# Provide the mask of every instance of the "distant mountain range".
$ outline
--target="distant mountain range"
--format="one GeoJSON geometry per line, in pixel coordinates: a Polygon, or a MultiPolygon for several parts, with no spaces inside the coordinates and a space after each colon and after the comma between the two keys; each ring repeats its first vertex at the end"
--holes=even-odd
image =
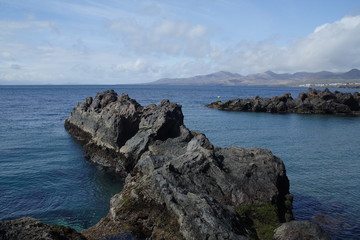
{"type": "Polygon", "coordinates": [[[252,74],[245,76],[239,74],[222,71],[206,75],[201,75],[185,78],[165,78],[149,83],[151,84],[166,85],[225,85],[229,86],[246,85],[275,85],[298,86],[302,85],[307,86],[318,85],[320,86],[325,85],[340,85],[349,83],[352,84],[360,84],[360,70],[356,69],[349,70],[351,71],[340,73],[336,73],[327,71],[323,71],[314,73],[306,72],[299,72],[292,74],[288,73],[278,74],[271,71],[267,71],[263,73],[252,74]]]}

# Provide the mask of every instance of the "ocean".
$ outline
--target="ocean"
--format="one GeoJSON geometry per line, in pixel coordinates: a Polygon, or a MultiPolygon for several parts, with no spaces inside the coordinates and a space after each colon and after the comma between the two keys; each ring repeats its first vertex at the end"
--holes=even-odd
{"type": "MultiPolygon", "coordinates": [[[[118,94],[126,93],[143,105],[158,103],[165,98],[182,105],[185,124],[191,130],[203,132],[214,145],[223,147],[230,146],[267,148],[284,161],[290,181],[291,192],[294,196],[294,214],[296,219],[310,219],[319,222],[334,239],[360,239],[360,117],[319,115],[275,114],[230,112],[208,109],[203,105],[219,99],[226,100],[237,97],[243,98],[256,96],[267,97],[290,93],[295,97],[301,92],[307,91],[306,88],[244,86],[240,87],[124,85],[103,86],[99,85],[65,86],[0,86],[0,101],[1,105],[0,124],[0,220],[11,219],[30,216],[50,224],[60,224],[70,226],[78,230],[86,229],[96,223],[108,213],[110,197],[122,190],[123,180],[115,175],[87,162],[84,158],[81,144],[64,130],[64,121],[78,102],[82,101],[88,96],[95,96],[97,92],[113,88],[118,94]]],[[[351,92],[353,90],[339,90],[351,92]]]]}

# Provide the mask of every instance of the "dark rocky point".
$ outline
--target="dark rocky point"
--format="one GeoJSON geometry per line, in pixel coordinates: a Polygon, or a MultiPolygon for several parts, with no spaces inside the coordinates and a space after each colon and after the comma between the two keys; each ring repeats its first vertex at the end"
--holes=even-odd
{"type": "Polygon", "coordinates": [[[61,226],[54,226],[43,223],[32,218],[25,217],[27,218],[15,219],[17,220],[0,221],[0,240],[87,240],[84,236],[73,229],[69,227],[61,226]]]}
{"type": "Polygon", "coordinates": [[[112,89],[98,94],[94,98],[89,98],[75,107],[70,116],[65,122],[66,129],[76,138],[83,142],[87,158],[92,162],[113,170],[126,178],[125,185],[122,191],[111,198],[109,213],[94,226],[81,233],[88,239],[151,239],[272,239],[275,229],[283,223],[292,220],[292,196],[289,192],[289,183],[283,162],[268,150],[255,148],[247,149],[236,147],[220,148],[211,144],[204,134],[191,131],[185,127],[180,105],[164,100],[158,105],[153,104],[143,107],[125,94],[118,96],[112,89]]]}
{"type": "Polygon", "coordinates": [[[309,89],[307,93],[300,93],[298,97],[294,99],[292,98],[290,93],[280,96],[268,98],[255,97],[246,99],[242,99],[238,98],[229,100],[224,102],[218,101],[207,105],[207,107],[222,110],[252,112],[284,113],[318,114],[331,114],[354,115],[360,115],[360,93],[358,92],[352,94],[350,93],[332,92],[327,89],[320,91],[322,90],[309,89]]]}

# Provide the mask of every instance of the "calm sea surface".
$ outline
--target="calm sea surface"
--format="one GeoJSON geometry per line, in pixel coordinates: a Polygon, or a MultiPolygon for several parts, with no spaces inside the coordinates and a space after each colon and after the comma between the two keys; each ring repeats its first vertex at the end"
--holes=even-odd
{"type": "Polygon", "coordinates": [[[81,145],[77,142],[64,130],[63,123],[75,105],[88,96],[94,96],[97,92],[114,88],[119,94],[126,93],[143,105],[158,103],[165,98],[182,105],[186,126],[191,129],[205,133],[212,143],[222,147],[233,145],[249,148],[253,147],[268,148],[285,162],[292,192],[295,196],[294,211],[296,219],[313,219],[321,223],[334,239],[360,239],[360,117],[345,117],[341,116],[251,113],[227,112],[204,108],[205,104],[216,101],[218,95],[223,100],[256,96],[268,97],[290,92],[295,97],[306,88],[266,87],[210,87],[119,85],[116,86],[0,86],[0,219],[11,219],[26,216],[34,217],[47,223],[68,225],[80,230],[90,227],[107,214],[111,196],[120,191],[123,183],[121,179],[90,164],[84,159],[81,145]]]}

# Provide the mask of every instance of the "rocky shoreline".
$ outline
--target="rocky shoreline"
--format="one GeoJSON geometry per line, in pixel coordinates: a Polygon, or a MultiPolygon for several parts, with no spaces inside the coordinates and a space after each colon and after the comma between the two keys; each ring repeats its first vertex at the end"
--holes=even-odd
{"type": "Polygon", "coordinates": [[[333,92],[329,91],[329,89],[319,90],[309,88],[307,93],[300,93],[298,97],[294,99],[290,93],[279,96],[268,98],[262,98],[258,96],[251,98],[242,99],[238,98],[232,99],[224,102],[218,101],[206,105],[207,107],[222,110],[232,111],[255,112],[280,113],[318,114],[328,114],[351,115],[360,115],[360,92],[350,93],[342,93],[337,91],[333,92]]]}
{"type": "MultiPolygon", "coordinates": [[[[268,150],[255,148],[247,149],[236,147],[220,148],[211,144],[204,134],[189,130],[183,123],[183,116],[180,105],[164,100],[158,105],[153,104],[143,107],[125,94],[119,96],[113,89],[97,94],[95,98],[87,98],[73,109],[71,116],[64,122],[68,132],[83,142],[86,158],[94,163],[113,170],[126,178],[125,185],[122,191],[111,198],[109,213],[94,226],[82,232],[80,237],[87,239],[122,239],[128,234],[139,239],[291,239],[330,239],[316,224],[306,221],[293,221],[292,208],[292,196],[289,191],[289,182],[283,162],[268,150]]],[[[16,228],[21,237],[32,225],[18,225],[19,220],[0,222],[0,239],[23,239],[16,236],[16,228]]],[[[79,239],[78,235],[62,238],[49,237],[44,239],[79,239]]],[[[28,239],[41,239],[29,235],[28,239]]]]}

